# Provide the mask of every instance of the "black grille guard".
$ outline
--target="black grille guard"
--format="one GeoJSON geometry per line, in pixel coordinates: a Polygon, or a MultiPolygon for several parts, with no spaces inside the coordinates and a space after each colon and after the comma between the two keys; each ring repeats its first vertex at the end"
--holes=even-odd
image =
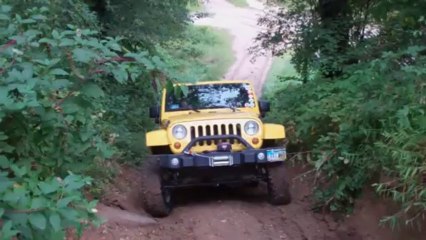
{"type": "Polygon", "coordinates": [[[247,141],[240,136],[236,135],[215,135],[213,136],[205,136],[199,137],[192,139],[190,143],[184,148],[183,152],[185,153],[189,153],[189,150],[197,143],[202,141],[217,140],[228,140],[235,139],[242,143],[247,149],[254,149],[247,141]]]}

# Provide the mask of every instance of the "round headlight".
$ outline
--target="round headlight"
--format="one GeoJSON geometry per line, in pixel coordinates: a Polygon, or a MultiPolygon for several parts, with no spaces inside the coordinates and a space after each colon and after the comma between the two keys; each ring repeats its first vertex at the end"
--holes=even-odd
{"type": "Polygon", "coordinates": [[[251,135],[256,135],[259,131],[259,124],[257,122],[253,121],[249,121],[244,125],[244,129],[247,134],[253,136],[251,135]]]}
{"type": "Polygon", "coordinates": [[[186,128],[182,125],[177,125],[173,127],[172,132],[173,137],[180,140],[186,137],[187,136],[187,132],[186,128]]]}

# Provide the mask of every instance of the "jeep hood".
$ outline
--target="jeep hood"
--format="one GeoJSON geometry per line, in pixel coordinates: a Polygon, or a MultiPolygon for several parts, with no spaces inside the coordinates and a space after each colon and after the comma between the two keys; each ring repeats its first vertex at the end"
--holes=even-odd
{"type": "Polygon", "coordinates": [[[219,122],[221,119],[259,119],[258,115],[254,113],[246,112],[237,112],[239,111],[233,112],[230,108],[229,112],[222,112],[224,111],[216,112],[192,112],[176,116],[170,118],[170,124],[186,122],[202,121],[209,120],[216,120],[216,118],[219,122]]]}

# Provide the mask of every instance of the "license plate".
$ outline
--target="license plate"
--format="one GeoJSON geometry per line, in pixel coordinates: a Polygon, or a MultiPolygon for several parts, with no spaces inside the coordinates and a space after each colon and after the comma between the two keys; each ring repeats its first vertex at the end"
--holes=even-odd
{"type": "Polygon", "coordinates": [[[286,158],[286,150],[284,149],[270,149],[272,150],[267,150],[267,160],[271,162],[278,161],[284,161],[286,158]]]}

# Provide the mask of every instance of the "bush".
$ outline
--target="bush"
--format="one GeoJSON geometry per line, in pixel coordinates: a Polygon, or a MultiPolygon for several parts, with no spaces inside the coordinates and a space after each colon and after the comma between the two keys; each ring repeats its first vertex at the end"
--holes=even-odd
{"type": "Polygon", "coordinates": [[[156,65],[146,52],[124,54],[118,38],[100,38],[98,32],[69,24],[65,27],[58,26],[52,27],[48,2],[39,1],[39,5],[18,13],[9,5],[0,4],[0,42],[5,44],[0,47],[0,206],[1,239],[7,239],[17,234],[26,239],[62,239],[67,228],[76,228],[81,231],[83,227],[96,220],[94,213],[96,201],[88,201],[83,194],[93,180],[85,175],[112,156],[114,149],[109,141],[113,133],[103,119],[105,113],[109,111],[109,102],[116,96],[106,96],[111,91],[106,82],[138,84],[149,71],[156,69],[156,65]]]}
{"type": "MultiPolygon", "coordinates": [[[[294,54],[292,60],[298,72],[301,84],[291,84],[278,90],[271,98],[277,111],[269,117],[292,127],[288,134],[293,144],[311,153],[312,164],[322,177],[317,189],[318,207],[326,207],[333,211],[350,210],[355,198],[359,196],[365,186],[373,184],[379,194],[390,197],[401,205],[401,210],[383,220],[394,225],[400,220],[407,224],[412,223],[426,213],[426,193],[424,189],[426,170],[425,148],[426,136],[426,70],[425,19],[419,7],[412,2],[391,1],[387,3],[382,2],[372,5],[365,5],[354,2],[331,1],[328,11],[326,4],[313,11],[305,11],[311,7],[309,1],[290,1],[287,10],[261,20],[271,28],[259,37],[263,44],[281,54],[291,50],[294,54]]],[[[425,3],[415,2],[423,7],[425,3]]]]}

